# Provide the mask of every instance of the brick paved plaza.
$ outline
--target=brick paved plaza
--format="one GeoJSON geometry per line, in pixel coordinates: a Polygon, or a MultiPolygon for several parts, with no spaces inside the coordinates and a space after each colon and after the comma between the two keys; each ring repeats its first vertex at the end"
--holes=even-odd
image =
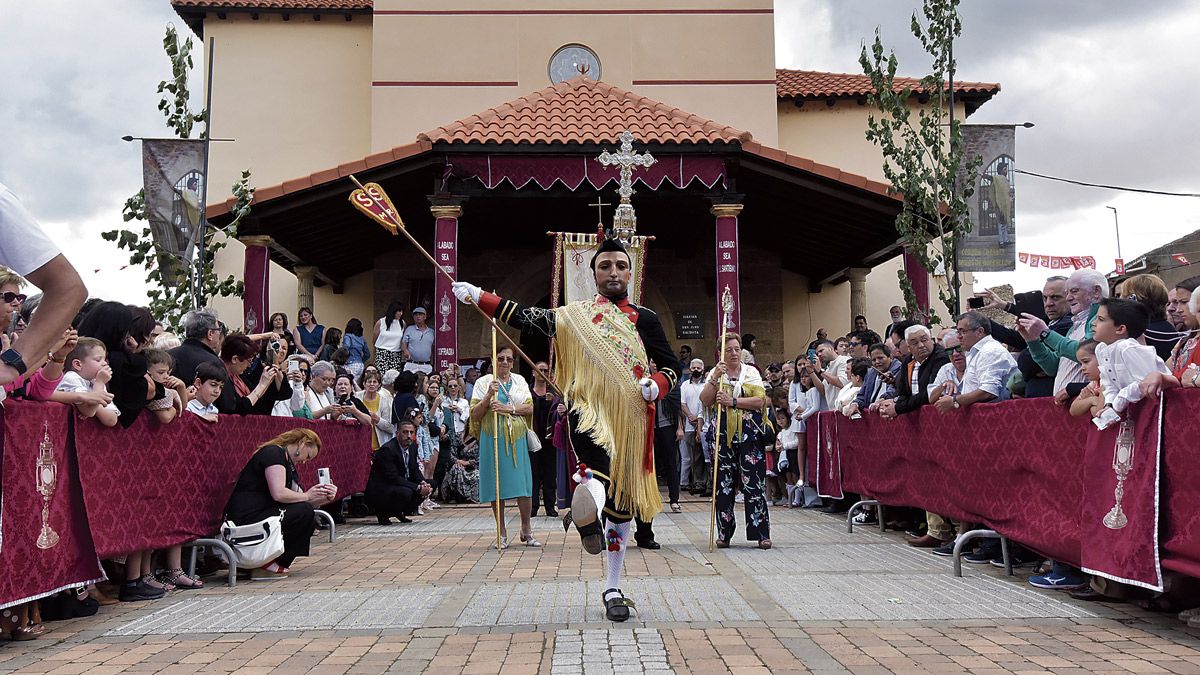
{"type": "MultiPolygon", "coordinates": [[[[564,534],[556,518],[534,520],[546,548],[512,547],[501,557],[487,547],[494,534],[488,511],[480,508],[443,508],[409,525],[376,526],[360,520],[342,528],[331,546],[319,532],[311,558],[299,559],[289,580],[240,583],[232,590],[211,576],[204,591],[174,592],[162,601],[105,606],[95,618],[50,624],[52,631],[38,641],[0,644],[0,671],[78,673],[235,671],[246,673],[652,673],[927,672],[1016,673],[1200,672],[1200,637],[1169,616],[1146,613],[1132,606],[1081,604],[1058,592],[1036,590],[990,566],[968,566],[962,579],[952,577],[950,561],[903,545],[903,535],[863,527],[848,535],[843,520],[808,511],[772,509],[774,550],[757,551],[735,537],[733,549],[707,552],[707,503],[687,502],[684,514],[664,514],[655,524],[661,551],[628,550],[626,591],[640,606],[633,620],[623,625],[606,623],[599,600],[602,557],[584,555],[574,532],[564,534]]],[[[514,512],[508,532],[519,531],[514,512]]]]}

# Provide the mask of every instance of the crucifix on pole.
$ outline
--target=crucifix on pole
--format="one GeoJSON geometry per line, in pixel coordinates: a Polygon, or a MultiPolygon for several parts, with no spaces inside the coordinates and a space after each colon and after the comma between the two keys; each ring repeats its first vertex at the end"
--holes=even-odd
{"type": "Polygon", "coordinates": [[[596,207],[598,211],[598,219],[597,224],[600,229],[603,230],[603,208],[612,204],[604,203],[600,197],[598,196],[597,202],[587,205],[590,207],[596,207]]]}
{"type": "Polygon", "coordinates": [[[636,231],[636,216],[630,200],[634,192],[632,185],[632,172],[635,167],[648,168],[658,161],[648,153],[639,154],[633,151],[633,134],[627,130],[619,135],[620,144],[618,152],[610,152],[606,150],[599,155],[598,160],[604,167],[615,166],[619,167],[619,183],[618,192],[620,200],[614,216],[613,229],[614,234],[628,245],[636,231]]]}

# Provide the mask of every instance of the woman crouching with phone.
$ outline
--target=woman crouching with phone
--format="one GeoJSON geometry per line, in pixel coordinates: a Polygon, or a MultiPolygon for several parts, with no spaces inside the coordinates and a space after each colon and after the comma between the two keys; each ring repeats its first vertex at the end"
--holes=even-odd
{"type": "Polygon", "coordinates": [[[296,466],[315,459],[320,450],[322,442],[314,430],[297,428],[285,432],[259,446],[239,475],[226,509],[226,518],[238,525],[252,524],[282,513],[282,531],[285,551],[274,560],[251,572],[251,580],[285,579],[295,558],[308,555],[310,540],[316,528],[314,510],[333,501],[337,496],[337,487],[329,483],[315,485],[305,491],[301,490],[296,466]]]}

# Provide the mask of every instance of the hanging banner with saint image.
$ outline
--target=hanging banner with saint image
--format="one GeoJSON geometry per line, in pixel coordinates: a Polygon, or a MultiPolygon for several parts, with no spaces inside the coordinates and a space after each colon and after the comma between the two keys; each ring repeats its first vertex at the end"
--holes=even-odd
{"type": "Polygon", "coordinates": [[[1013,271],[1015,267],[1015,161],[1015,127],[1011,125],[995,125],[974,124],[961,126],[965,158],[979,156],[983,159],[976,176],[959,175],[958,182],[959,186],[974,185],[974,193],[968,200],[968,211],[972,226],[971,232],[959,240],[959,271],[983,272],[988,271],[1013,271]]]}
{"type": "MultiPolygon", "coordinates": [[[[590,267],[591,261],[598,247],[596,233],[563,233],[562,247],[564,283],[563,287],[563,304],[594,298],[597,292],[594,273],[590,267]]],[[[628,293],[630,300],[636,304],[641,304],[646,250],[646,237],[635,236],[628,248],[631,259],[633,272],[628,293]]]]}
{"type": "Polygon", "coordinates": [[[200,139],[144,139],[142,143],[145,209],[154,243],[158,252],[157,259],[165,283],[170,284],[183,281],[199,237],[204,208],[200,198],[204,193],[204,141],[200,139]]]}

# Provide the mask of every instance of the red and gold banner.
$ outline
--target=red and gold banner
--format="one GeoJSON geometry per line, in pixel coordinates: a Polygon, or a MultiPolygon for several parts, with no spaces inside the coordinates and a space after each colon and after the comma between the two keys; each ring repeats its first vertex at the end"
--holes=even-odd
{"type": "Polygon", "coordinates": [[[77,475],[75,448],[69,435],[71,408],[60,404],[34,403],[10,399],[0,406],[0,422],[3,426],[0,469],[3,490],[0,511],[0,600],[0,609],[43,597],[61,590],[103,580],[105,576],[98,563],[77,475]]]}
{"type": "Polygon", "coordinates": [[[268,325],[270,260],[268,247],[253,240],[242,240],[246,245],[244,260],[243,324],[245,332],[249,334],[268,331],[272,328],[268,325]]]}
{"type": "Polygon", "coordinates": [[[838,425],[843,416],[837,414],[817,415],[816,433],[807,435],[812,439],[809,443],[810,447],[809,456],[814,457],[816,462],[815,479],[815,486],[819,495],[840,500],[844,495],[842,486],[841,447],[838,436],[838,425]],[[815,442],[816,448],[811,447],[815,442]]]}
{"type": "MultiPolygon", "coordinates": [[[[458,304],[452,292],[450,280],[441,274],[434,274],[434,308],[433,325],[435,329],[435,350],[432,361],[435,368],[439,372],[458,364],[457,323],[458,304]]],[[[433,207],[436,218],[435,229],[434,257],[438,264],[452,277],[457,278],[458,217],[459,207],[433,207]]]]}
{"type": "Polygon", "coordinates": [[[1123,420],[1102,431],[1092,427],[1088,432],[1083,461],[1079,468],[1084,475],[1084,495],[1081,520],[1082,564],[1084,571],[1124,583],[1159,591],[1164,590],[1158,552],[1160,457],[1163,407],[1161,399],[1143,401],[1128,409],[1123,420]]]}
{"type": "MultiPolygon", "coordinates": [[[[723,313],[721,305],[723,295],[726,288],[730,290],[733,303],[733,310],[726,327],[732,335],[741,333],[740,309],[738,215],[742,207],[736,204],[722,204],[713,206],[712,211],[716,218],[716,319],[716,338],[720,336],[723,313]]],[[[724,345],[718,345],[718,350],[722,350],[724,345]]]]}

